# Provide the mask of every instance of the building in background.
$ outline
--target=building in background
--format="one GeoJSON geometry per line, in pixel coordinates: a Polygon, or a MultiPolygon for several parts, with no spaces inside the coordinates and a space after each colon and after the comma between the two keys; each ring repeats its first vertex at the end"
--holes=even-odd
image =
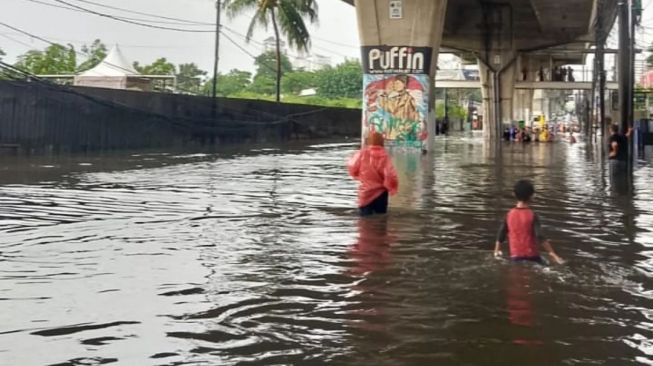
{"type": "Polygon", "coordinates": [[[329,57],[317,54],[311,54],[309,55],[301,55],[295,58],[293,62],[294,68],[306,71],[311,71],[311,72],[319,70],[331,65],[332,59],[329,57]]]}
{"type": "MultiPolygon", "coordinates": [[[[264,50],[265,52],[269,52],[271,51],[276,52],[276,41],[274,37],[267,37],[263,42],[264,50]]],[[[284,40],[280,40],[280,45],[281,53],[283,54],[287,54],[286,44],[284,40]]]]}

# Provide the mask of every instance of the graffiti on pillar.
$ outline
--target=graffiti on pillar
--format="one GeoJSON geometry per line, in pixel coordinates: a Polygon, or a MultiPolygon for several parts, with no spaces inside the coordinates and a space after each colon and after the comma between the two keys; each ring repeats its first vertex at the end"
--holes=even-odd
{"type": "Polygon", "coordinates": [[[364,93],[364,122],[366,131],[382,131],[390,145],[413,147],[421,147],[423,142],[428,136],[427,124],[428,108],[428,75],[410,75],[402,74],[390,76],[384,75],[373,75],[365,74],[364,79],[365,88],[364,93]]]}
{"type": "Polygon", "coordinates": [[[363,47],[363,61],[364,67],[363,126],[366,131],[377,131],[384,134],[389,145],[421,148],[428,136],[427,122],[429,110],[428,105],[430,86],[430,79],[429,74],[431,59],[431,48],[422,47],[390,46],[378,46],[374,47],[363,47]]]}

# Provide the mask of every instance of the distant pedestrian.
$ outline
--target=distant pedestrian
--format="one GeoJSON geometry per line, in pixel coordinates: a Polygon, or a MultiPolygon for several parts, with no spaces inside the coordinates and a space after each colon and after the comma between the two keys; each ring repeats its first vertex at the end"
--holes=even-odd
{"type": "Polygon", "coordinates": [[[504,130],[503,135],[504,140],[506,141],[510,141],[511,137],[511,132],[509,128],[507,126],[504,130]]]}
{"type": "Polygon", "coordinates": [[[510,140],[515,142],[517,134],[517,129],[513,124],[510,129],[510,140]]]}
{"type": "Polygon", "coordinates": [[[569,83],[570,82],[575,82],[575,78],[573,74],[573,69],[570,67],[568,67],[567,75],[569,83]]]}
{"type": "Polygon", "coordinates": [[[367,140],[367,144],[352,157],[348,163],[348,170],[350,175],[356,180],[360,182],[358,193],[358,205],[361,216],[367,216],[375,214],[384,214],[387,212],[389,195],[394,195],[398,190],[398,178],[390,157],[387,153],[384,147],[384,139],[383,135],[377,132],[371,132],[367,140]]]}
{"type": "Polygon", "coordinates": [[[538,81],[545,81],[545,74],[544,69],[541,65],[538,72],[538,81]]]}
{"type": "Polygon", "coordinates": [[[515,207],[508,212],[499,230],[495,244],[494,255],[498,258],[502,256],[501,246],[504,241],[508,240],[510,257],[513,262],[529,262],[544,263],[537,248],[539,242],[553,261],[559,264],[565,263],[555,252],[551,245],[549,240],[542,235],[541,228],[538,216],[533,212],[529,206],[535,193],[533,185],[529,180],[519,180],[514,187],[514,194],[518,201],[515,207]]]}
{"type": "Polygon", "coordinates": [[[528,143],[532,141],[532,133],[530,128],[528,127],[526,127],[523,133],[523,137],[522,141],[525,143],[528,143]]]}
{"type": "Polygon", "coordinates": [[[608,149],[609,153],[608,156],[611,168],[613,173],[619,173],[625,171],[625,170],[629,156],[628,147],[628,139],[632,130],[630,128],[626,134],[621,134],[619,131],[619,126],[615,124],[611,126],[611,131],[612,133],[608,141],[608,149]]]}
{"type": "Polygon", "coordinates": [[[554,69],[553,74],[553,81],[561,81],[561,71],[559,67],[557,65],[554,69]]]}

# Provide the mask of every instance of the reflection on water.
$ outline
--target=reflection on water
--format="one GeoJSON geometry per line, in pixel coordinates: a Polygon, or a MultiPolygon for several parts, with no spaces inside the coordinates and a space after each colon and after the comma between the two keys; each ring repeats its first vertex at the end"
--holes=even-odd
{"type": "Polygon", "coordinates": [[[400,193],[391,199],[391,211],[386,217],[356,218],[356,183],[347,176],[343,164],[356,148],[355,144],[331,144],[210,154],[157,153],[31,159],[9,158],[0,159],[0,234],[0,365],[90,365],[95,364],[160,365],[300,364],[447,365],[620,365],[653,364],[653,234],[653,189],[649,184],[653,170],[644,164],[625,186],[612,178],[594,150],[581,144],[506,144],[500,150],[474,139],[438,139],[435,151],[425,155],[396,151],[392,154],[400,177],[400,193]],[[500,219],[514,203],[509,188],[519,178],[534,179],[537,191],[534,207],[541,217],[545,230],[569,265],[561,267],[518,265],[492,259],[491,247],[500,219]]]}

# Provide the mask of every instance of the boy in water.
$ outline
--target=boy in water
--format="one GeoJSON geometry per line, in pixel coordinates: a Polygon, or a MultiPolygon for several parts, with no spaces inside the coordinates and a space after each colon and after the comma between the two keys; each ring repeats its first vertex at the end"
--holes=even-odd
{"type": "Polygon", "coordinates": [[[565,263],[554,251],[549,241],[542,237],[538,216],[530,209],[529,205],[535,193],[534,188],[531,182],[527,180],[519,180],[514,187],[514,193],[518,201],[516,206],[508,212],[505,219],[500,228],[498,233],[494,251],[495,258],[501,257],[502,253],[501,248],[501,244],[508,238],[510,255],[511,260],[519,262],[524,261],[531,261],[543,264],[543,260],[540,256],[537,246],[539,242],[553,261],[559,264],[565,263]]]}
{"type": "Polygon", "coordinates": [[[355,180],[359,180],[360,184],[358,194],[358,204],[361,216],[368,216],[376,213],[383,214],[387,213],[388,201],[388,196],[396,193],[398,189],[398,181],[396,172],[390,158],[383,146],[384,142],[383,135],[377,132],[371,132],[366,145],[352,157],[348,164],[349,173],[355,180]]]}

